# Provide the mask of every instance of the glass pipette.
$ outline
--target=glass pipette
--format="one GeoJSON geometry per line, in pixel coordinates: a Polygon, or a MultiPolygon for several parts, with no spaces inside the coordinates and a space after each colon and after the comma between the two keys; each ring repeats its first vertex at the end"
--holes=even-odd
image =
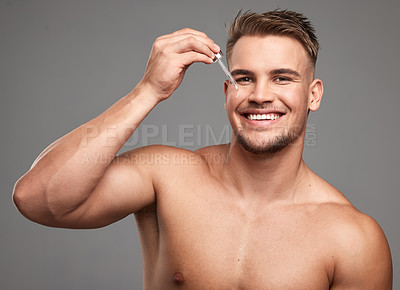
{"type": "Polygon", "coordinates": [[[237,83],[222,61],[221,59],[223,55],[222,51],[221,51],[215,55],[214,62],[218,62],[221,68],[227,76],[232,84],[235,86],[236,90],[238,90],[238,85],[237,83]]]}

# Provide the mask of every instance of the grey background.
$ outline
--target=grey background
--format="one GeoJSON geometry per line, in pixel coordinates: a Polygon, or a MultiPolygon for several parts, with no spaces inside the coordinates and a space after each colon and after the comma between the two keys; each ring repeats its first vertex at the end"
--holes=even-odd
{"type": "MultiPolygon", "coordinates": [[[[394,263],[394,289],[400,289],[398,271],[400,264],[399,193],[399,113],[399,55],[400,1],[323,1],[319,0],[289,1],[232,0],[214,1],[68,1],[52,0],[44,1],[0,0],[0,89],[1,105],[0,124],[1,128],[0,263],[0,288],[6,289],[140,289],[142,281],[140,247],[133,216],[105,228],[94,230],[71,230],[47,228],[24,219],[12,205],[11,194],[14,183],[30,166],[38,154],[54,140],[99,114],[132,89],[142,76],[152,43],[156,37],[184,27],[191,27],[205,32],[221,46],[225,45],[226,36],[224,24],[229,24],[240,8],[251,9],[258,12],[278,8],[286,8],[303,12],[313,21],[322,46],[316,75],[324,81],[325,92],[320,110],[311,114],[309,121],[311,129],[304,155],[305,160],[313,170],[344,193],[357,208],[376,219],[385,232],[390,244],[394,263]]],[[[228,123],[223,106],[223,85],[224,75],[217,65],[194,64],[188,72],[182,85],[170,100],[159,105],[144,122],[147,127],[140,127],[136,142],[133,138],[124,150],[145,144],[177,141],[177,146],[193,149],[214,143],[212,138],[207,140],[207,125],[217,139],[224,142],[223,133],[228,123]],[[179,143],[179,129],[184,125],[188,137],[179,143]],[[156,137],[149,138],[150,129],[160,130],[156,137]],[[169,130],[167,135],[160,133],[162,128],[169,130]]]]}

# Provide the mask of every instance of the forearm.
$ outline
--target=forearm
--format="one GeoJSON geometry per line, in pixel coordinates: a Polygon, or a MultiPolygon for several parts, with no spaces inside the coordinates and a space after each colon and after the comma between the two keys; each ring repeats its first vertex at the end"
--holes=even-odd
{"type": "Polygon", "coordinates": [[[32,215],[48,216],[65,214],[75,209],[87,199],[102,177],[105,171],[117,153],[157,102],[144,87],[138,86],[134,91],[121,99],[102,114],[77,128],[53,143],[39,155],[28,172],[17,182],[14,192],[14,200],[21,212],[28,217],[32,215]]]}

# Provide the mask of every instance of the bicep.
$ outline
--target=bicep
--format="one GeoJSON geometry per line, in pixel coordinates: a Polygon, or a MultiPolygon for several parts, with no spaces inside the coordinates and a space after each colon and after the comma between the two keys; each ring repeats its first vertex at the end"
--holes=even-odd
{"type": "Polygon", "coordinates": [[[117,221],[149,205],[155,201],[155,195],[150,167],[135,161],[135,152],[127,153],[115,158],[105,172],[102,178],[88,198],[77,208],[73,211],[67,214],[64,218],[66,226],[70,228],[97,228],[105,226],[117,221]]]}

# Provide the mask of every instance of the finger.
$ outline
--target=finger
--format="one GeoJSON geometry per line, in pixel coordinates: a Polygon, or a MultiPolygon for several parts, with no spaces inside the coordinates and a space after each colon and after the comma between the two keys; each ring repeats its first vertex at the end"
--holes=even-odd
{"type": "Polygon", "coordinates": [[[193,51],[189,51],[182,54],[181,55],[182,64],[186,66],[188,66],[196,62],[201,62],[206,64],[210,64],[213,63],[213,60],[207,56],[203,54],[198,53],[193,51]]]}
{"type": "Polygon", "coordinates": [[[175,43],[174,44],[174,51],[177,53],[182,53],[192,51],[203,54],[207,56],[212,59],[214,59],[215,55],[213,51],[211,50],[209,46],[202,42],[197,40],[195,37],[187,37],[175,43]]]}
{"type": "Polygon", "coordinates": [[[214,53],[218,53],[221,49],[220,48],[217,44],[215,44],[213,40],[208,37],[205,33],[200,32],[199,34],[193,33],[174,33],[160,37],[157,40],[161,42],[177,42],[186,38],[194,38],[202,42],[208,46],[214,53]]]}
{"type": "Polygon", "coordinates": [[[208,41],[203,40],[201,37],[191,34],[189,35],[181,35],[164,39],[157,39],[153,46],[154,51],[157,52],[163,51],[168,54],[171,53],[181,53],[193,50],[207,55],[214,60],[215,56],[215,53],[219,52],[216,45],[209,38],[208,41]]]}
{"type": "Polygon", "coordinates": [[[168,37],[180,35],[185,34],[193,34],[207,38],[208,38],[207,34],[203,32],[199,31],[189,28],[186,28],[179,30],[169,34],[160,37],[164,38],[168,38],[168,37]]]}

